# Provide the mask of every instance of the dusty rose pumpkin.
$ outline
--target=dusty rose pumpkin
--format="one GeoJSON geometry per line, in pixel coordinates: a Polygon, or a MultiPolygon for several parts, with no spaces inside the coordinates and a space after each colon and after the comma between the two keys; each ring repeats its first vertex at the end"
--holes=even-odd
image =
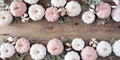
{"type": "Polygon", "coordinates": [[[60,16],[59,17],[58,9],[54,7],[49,7],[51,8],[47,8],[45,12],[45,18],[48,20],[46,21],[53,22],[57,21],[60,16]]]}
{"type": "Polygon", "coordinates": [[[107,18],[110,16],[111,12],[111,6],[107,3],[103,3],[99,5],[96,9],[96,15],[100,18],[104,18],[102,19],[107,18]]]}
{"type": "Polygon", "coordinates": [[[59,39],[55,38],[51,40],[50,40],[47,45],[48,52],[52,55],[58,55],[62,53],[64,48],[63,45],[63,44],[59,39]]]}
{"type": "Polygon", "coordinates": [[[25,53],[29,51],[30,45],[30,44],[29,40],[28,40],[24,38],[19,38],[21,39],[18,39],[16,43],[15,48],[17,51],[17,52],[21,53],[25,53]]]}
{"type": "Polygon", "coordinates": [[[27,8],[25,3],[20,1],[19,2],[15,1],[11,3],[10,8],[10,12],[11,12],[13,16],[18,17],[20,17],[26,12],[27,8]]]}
{"type": "Polygon", "coordinates": [[[96,60],[98,56],[97,57],[97,53],[96,50],[92,47],[87,46],[82,50],[81,54],[82,60],[96,60]]]}

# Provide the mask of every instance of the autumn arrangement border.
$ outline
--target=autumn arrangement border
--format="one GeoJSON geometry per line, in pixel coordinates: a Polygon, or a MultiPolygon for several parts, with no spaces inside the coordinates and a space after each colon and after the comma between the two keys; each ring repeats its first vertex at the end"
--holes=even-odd
{"type": "Polygon", "coordinates": [[[108,21],[110,20],[114,20],[116,22],[120,22],[120,13],[119,15],[120,11],[119,12],[120,8],[120,1],[118,0],[113,0],[113,5],[108,4],[110,3],[106,3],[100,0],[82,0],[82,3],[81,4],[78,2],[74,0],[70,1],[64,0],[51,0],[51,2],[45,6],[43,6],[39,4],[36,4],[40,1],[38,0],[33,0],[35,1],[29,0],[12,0],[12,2],[10,3],[6,3],[6,1],[2,0],[0,2],[0,25],[7,25],[11,23],[12,22],[22,22],[24,23],[30,20],[35,21],[42,20],[44,16],[48,22],[54,22],[58,21],[60,23],[64,23],[69,22],[71,21],[70,17],[73,17],[80,16],[81,13],[82,15],[82,21],[87,24],[91,24],[95,21],[97,21],[97,25],[104,24],[108,21]]]}
{"type": "Polygon", "coordinates": [[[70,40],[66,38],[63,37],[59,38],[54,38],[48,41],[47,45],[46,45],[39,43],[35,43],[33,38],[26,38],[16,35],[4,34],[0,34],[3,36],[8,36],[5,38],[1,38],[0,41],[0,58],[6,60],[4,59],[8,59],[12,57],[16,57],[16,59],[21,60],[22,60],[28,55],[30,55],[32,59],[37,60],[43,60],[41,59],[46,60],[74,60],[72,59],[77,60],[96,60],[99,58],[97,57],[108,58],[111,60],[112,60],[113,56],[115,56],[120,57],[120,39],[114,39],[114,38],[108,41],[104,40],[99,41],[98,42],[96,38],[92,38],[89,42],[85,42],[82,38],[76,38],[72,40],[70,40]]]}

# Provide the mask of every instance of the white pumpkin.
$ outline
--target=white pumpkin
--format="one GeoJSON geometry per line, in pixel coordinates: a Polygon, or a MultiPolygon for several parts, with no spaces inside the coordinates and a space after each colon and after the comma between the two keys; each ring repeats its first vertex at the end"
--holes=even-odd
{"type": "Polygon", "coordinates": [[[38,2],[40,0],[23,0],[27,3],[30,4],[34,4],[38,2]]]}
{"type": "Polygon", "coordinates": [[[74,38],[71,44],[73,49],[77,51],[81,51],[84,47],[85,45],[85,41],[84,43],[83,39],[79,38],[75,38],[75,40],[74,38]]]}
{"type": "Polygon", "coordinates": [[[32,45],[32,47],[30,49],[30,54],[32,58],[32,59],[39,60],[43,59],[46,55],[47,51],[46,53],[46,49],[44,45],[40,44],[36,44],[32,45]]]}
{"type": "Polygon", "coordinates": [[[82,21],[87,24],[90,24],[94,22],[95,20],[95,14],[89,11],[87,11],[83,13],[82,16],[82,21]]]}
{"type": "Polygon", "coordinates": [[[13,56],[15,53],[15,47],[11,44],[7,43],[3,43],[0,48],[0,57],[3,59],[9,58],[13,56]]]}
{"type": "Polygon", "coordinates": [[[104,41],[100,41],[102,42],[99,42],[96,48],[96,52],[97,51],[99,56],[104,57],[106,57],[110,55],[112,51],[112,47],[111,46],[108,42],[104,41]]]}
{"type": "Polygon", "coordinates": [[[63,7],[66,3],[68,1],[64,0],[51,0],[51,4],[56,7],[63,7]]]}
{"type": "Polygon", "coordinates": [[[78,53],[74,51],[69,51],[71,52],[68,52],[65,56],[64,60],[81,60],[79,54],[78,53]]]}
{"type": "Polygon", "coordinates": [[[0,11],[0,25],[3,25],[1,26],[6,25],[7,25],[11,23],[13,19],[13,16],[9,13],[11,12],[5,11],[0,11]]]}
{"type": "Polygon", "coordinates": [[[34,21],[37,21],[42,19],[44,15],[45,10],[41,5],[35,4],[36,5],[31,5],[29,8],[29,9],[28,13],[30,18],[34,21]]]}
{"type": "Polygon", "coordinates": [[[70,3],[69,1],[65,7],[67,12],[67,15],[72,17],[77,16],[80,14],[81,10],[81,5],[76,1],[70,1],[70,3]]]}
{"type": "Polygon", "coordinates": [[[120,57],[120,40],[116,41],[115,41],[112,47],[113,47],[113,51],[116,56],[120,57]]]}
{"type": "Polygon", "coordinates": [[[120,6],[118,6],[118,7],[113,9],[112,12],[111,17],[112,15],[113,20],[116,22],[120,22],[120,6]]]}

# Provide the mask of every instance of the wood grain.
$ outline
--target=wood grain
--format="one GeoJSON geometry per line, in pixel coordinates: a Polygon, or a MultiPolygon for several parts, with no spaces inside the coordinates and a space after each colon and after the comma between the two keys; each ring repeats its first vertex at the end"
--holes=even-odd
{"type": "MultiPolygon", "coordinates": [[[[82,22],[81,17],[81,15],[78,16],[73,18],[71,18],[71,22],[63,24],[59,24],[58,22],[52,23],[47,22],[47,20],[45,18],[40,21],[35,22],[31,21],[26,23],[13,23],[8,26],[0,26],[0,34],[8,34],[19,35],[27,38],[31,37],[34,38],[36,43],[40,43],[47,44],[47,42],[51,39],[56,37],[59,38],[63,36],[70,39],[71,40],[78,37],[81,38],[82,38],[87,42],[92,38],[97,38],[98,41],[105,40],[109,40],[113,38],[120,39],[120,23],[115,23],[115,22],[111,20],[104,25],[97,26],[96,24],[96,20],[93,24],[88,25],[82,22]]],[[[40,0],[39,4],[44,5],[50,2],[50,0],[40,0]]],[[[31,58],[32,57],[29,56],[25,57],[25,60],[31,60],[31,58]]],[[[97,60],[110,60],[107,58],[100,58],[97,60]]],[[[120,58],[116,57],[114,57],[113,60],[120,60],[120,58]]],[[[16,60],[13,56],[10,60],[16,60]]],[[[81,0],[77,0],[80,2],[81,4],[81,0]]],[[[107,1],[109,0],[104,0],[107,1]]],[[[3,37],[2,35],[1,37],[3,37]]]]}

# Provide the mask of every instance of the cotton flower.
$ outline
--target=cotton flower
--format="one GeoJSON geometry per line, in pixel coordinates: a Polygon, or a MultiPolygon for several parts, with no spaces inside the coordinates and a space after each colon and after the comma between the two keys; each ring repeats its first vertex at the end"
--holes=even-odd
{"type": "Polygon", "coordinates": [[[60,7],[58,11],[61,16],[62,16],[66,15],[66,11],[67,12],[65,8],[62,7],[61,9],[60,7]]]}
{"type": "Polygon", "coordinates": [[[96,38],[92,38],[89,44],[91,46],[94,48],[96,48],[98,41],[97,43],[96,38]]]}
{"type": "Polygon", "coordinates": [[[25,39],[26,38],[21,38],[17,40],[15,47],[16,51],[20,53],[24,53],[28,52],[30,47],[30,43],[29,40],[25,39]]]}
{"type": "Polygon", "coordinates": [[[30,54],[32,58],[32,59],[37,60],[41,60],[45,57],[47,52],[46,53],[46,49],[44,45],[40,44],[36,44],[32,45],[32,47],[30,49],[30,54]]]}
{"type": "Polygon", "coordinates": [[[43,5],[33,4],[35,5],[31,5],[29,8],[29,9],[28,13],[30,17],[33,21],[37,21],[42,19],[44,15],[45,9],[41,6],[43,5]]]}
{"type": "Polygon", "coordinates": [[[8,43],[3,43],[0,48],[0,57],[3,59],[9,58],[13,56],[15,53],[15,49],[13,45],[8,43]]]}
{"type": "Polygon", "coordinates": [[[6,25],[7,25],[11,23],[13,19],[12,15],[7,11],[0,11],[0,25],[3,25],[1,26],[6,25]]]}
{"type": "Polygon", "coordinates": [[[27,8],[25,3],[20,1],[19,2],[15,1],[11,3],[10,8],[10,12],[11,12],[13,16],[18,17],[20,17],[26,12],[27,8]]]}
{"type": "Polygon", "coordinates": [[[59,16],[58,9],[54,7],[49,7],[51,8],[47,8],[45,12],[45,18],[48,20],[46,21],[53,22],[54,22],[58,20],[59,16]]]}
{"type": "Polygon", "coordinates": [[[85,45],[85,42],[80,38],[75,38],[75,40],[74,38],[72,42],[71,45],[72,43],[72,48],[77,51],[79,51],[83,49],[85,45]]]}
{"type": "Polygon", "coordinates": [[[73,49],[71,47],[73,46],[68,42],[66,43],[65,44],[65,50],[67,51],[71,51],[73,49]]]}
{"type": "Polygon", "coordinates": [[[20,18],[22,18],[21,22],[26,23],[24,22],[29,21],[30,18],[29,18],[27,13],[26,13],[20,18]]]}
{"type": "Polygon", "coordinates": [[[97,6],[93,5],[90,5],[89,10],[90,12],[95,13],[95,7],[97,6]]]}
{"type": "Polygon", "coordinates": [[[63,7],[66,3],[68,1],[64,0],[51,0],[51,4],[56,7],[63,7]]]}
{"type": "Polygon", "coordinates": [[[69,1],[65,7],[67,12],[67,15],[72,17],[77,16],[80,14],[81,10],[81,6],[78,2],[74,1],[70,1],[70,3],[69,1]]]}
{"type": "Polygon", "coordinates": [[[116,7],[118,8],[114,8],[112,11],[112,14],[111,15],[114,21],[116,22],[120,22],[120,7],[116,7]]]}
{"type": "Polygon", "coordinates": [[[95,17],[94,13],[90,12],[91,11],[87,11],[83,13],[82,18],[83,22],[87,24],[90,24],[94,22],[95,21],[95,17]]]}
{"type": "Polygon", "coordinates": [[[97,54],[96,50],[92,47],[87,46],[82,50],[81,54],[82,60],[97,60],[97,54]]]}
{"type": "Polygon", "coordinates": [[[106,41],[102,41],[100,42],[99,42],[96,48],[97,51],[99,56],[106,57],[110,55],[112,51],[111,45],[107,42],[106,41]]]}
{"type": "Polygon", "coordinates": [[[120,57],[120,40],[116,41],[115,42],[112,47],[113,47],[113,51],[116,56],[120,57]]]}
{"type": "Polygon", "coordinates": [[[48,52],[52,55],[58,55],[62,53],[64,48],[63,44],[59,39],[55,38],[51,40],[50,40],[47,45],[48,52]]]}
{"type": "Polygon", "coordinates": [[[73,51],[68,52],[65,56],[64,59],[65,60],[80,60],[80,57],[78,53],[73,51]]]}
{"type": "Polygon", "coordinates": [[[9,37],[6,39],[10,42],[16,41],[18,37],[19,36],[13,35],[9,37]]]}
{"type": "Polygon", "coordinates": [[[111,12],[111,6],[107,3],[101,3],[96,9],[96,15],[100,18],[105,19],[103,18],[108,18],[110,16],[111,12]]]}
{"type": "Polygon", "coordinates": [[[37,3],[39,0],[24,0],[26,3],[33,4],[37,3]]]}

